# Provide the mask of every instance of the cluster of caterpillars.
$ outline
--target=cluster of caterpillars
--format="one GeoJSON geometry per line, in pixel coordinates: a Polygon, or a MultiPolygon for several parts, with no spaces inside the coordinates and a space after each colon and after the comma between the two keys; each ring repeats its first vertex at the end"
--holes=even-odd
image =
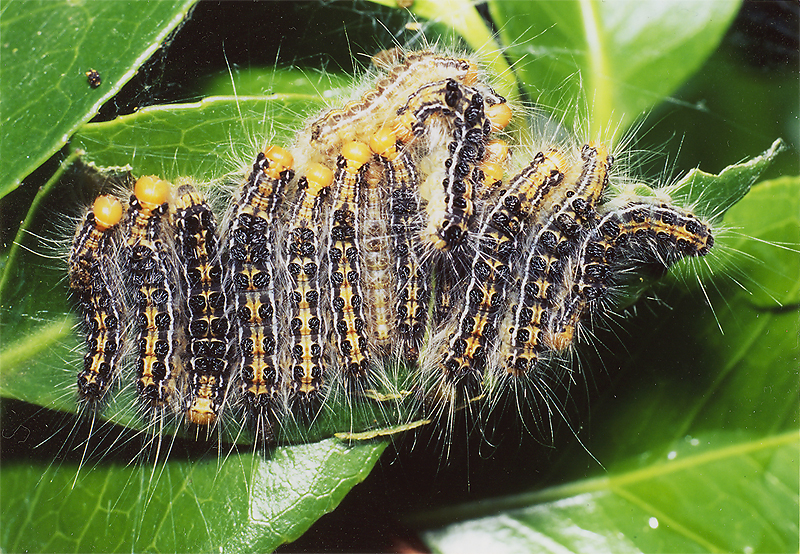
{"type": "Polygon", "coordinates": [[[396,53],[371,91],[305,126],[289,149],[272,146],[259,153],[246,180],[235,195],[219,234],[212,212],[199,191],[187,184],[176,189],[153,176],[138,179],[123,219],[123,204],[113,197],[101,196],[78,229],[70,261],[70,280],[83,309],[88,352],[78,378],[79,397],[86,403],[99,406],[120,371],[127,319],[134,322],[132,347],[138,395],[148,407],[169,407],[195,425],[217,422],[226,404],[240,406],[263,426],[272,425],[285,411],[317,408],[333,381],[353,393],[364,391],[372,377],[393,364],[408,367],[423,397],[455,404],[481,391],[488,374],[523,379],[574,344],[585,313],[602,309],[610,287],[644,263],[657,262],[666,268],[682,257],[705,255],[714,244],[709,225],[683,209],[653,197],[630,196],[623,202],[608,202],[609,176],[614,159],[603,144],[589,142],[576,151],[556,148],[538,152],[527,166],[508,178],[509,148],[499,137],[511,118],[509,106],[481,77],[474,62],[431,52],[396,53]]]}

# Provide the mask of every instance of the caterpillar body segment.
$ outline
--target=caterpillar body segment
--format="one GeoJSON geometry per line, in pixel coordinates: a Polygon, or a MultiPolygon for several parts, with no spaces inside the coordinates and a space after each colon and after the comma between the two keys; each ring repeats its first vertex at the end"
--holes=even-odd
{"type": "Polygon", "coordinates": [[[475,191],[483,185],[483,174],[478,168],[478,163],[483,160],[485,143],[488,134],[484,128],[487,121],[483,112],[483,98],[476,93],[464,111],[463,125],[457,125],[453,132],[453,141],[449,146],[451,157],[445,161],[447,179],[443,183],[445,191],[446,214],[437,223],[435,247],[439,249],[451,249],[460,244],[466,233],[474,212],[475,191]]]}
{"type": "Polygon", "coordinates": [[[372,348],[377,356],[384,357],[392,353],[396,335],[396,279],[390,231],[391,225],[389,213],[390,191],[387,185],[385,168],[379,163],[370,163],[364,172],[363,214],[361,218],[364,284],[364,310],[368,323],[366,327],[367,336],[372,348]]]}
{"type": "Polygon", "coordinates": [[[360,207],[365,170],[372,154],[367,144],[353,141],[345,143],[338,161],[333,183],[333,203],[329,217],[327,253],[329,266],[328,273],[328,286],[331,296],[332,324],[339,355],[340,365],[347,381],[364,378],[371,363],[364,316],[364,301],[362,257],[360,218],[360,207]]]}
{"type": "MultiPolygon", "coordinates": [[[[486,101],[484,95],[476,89],[461,85],[453,79],[422,86],[398,112],[397,135],[403,142],[410,142],[412,137],[423,137],[432,117],[445,126],[445,135],[449,134],[451,138],[447,148],[447,157],[444,162],[444,176],[442,183],[441,199],[429,202],[428,225],[422,236],[438,251],[448,251],[459,245],[465,236],[473,215],[476,190],[483,186],[484,175],[479,166],[484,158],[486,144],[493,127],[484,110],[486,101]]],[[[493,104],[505,104],[505,99],[493,95],[489,97],[493,104]]]]}
{"type": "Polygon", "coordinates": [[[199,425],[209,425],[218,419],[228,388],[230,370],[228,301],[223,281],[223,266],[220,257],[216,220],[204,197],[191,185],[186,184],[179,187],[176,192],[174,223],[177,234],[177,250],[182,272],[184,292],[183,300],[187,321],[186,349],[184,362],[187,382],[186,419],[191,423],[199,425]]]}
{"type": "Polygon", "coordinates": [[[324,313],[319,269],[321,265],[321,254],[320,250],[322,225],[321,204],[333,180],[333,171],[319,164],[310,167],[299,181],[296,198],[293,204],[290,217],[291,226],[286,247],[287,270],[289,279],[288,301],[289,367],[290,380],[289,391],[291,401],[311,402],[319,398],[329,354],[326,350],[327,330],[324,313]]]}
{"type": "Polygon", "coordinates": [[[252,206],[254,211],[261,213],[270,218],[277,218],[282,204],[285,185],[294,177],[293,166],[294,162],[291,152],[276,146],[270,146],[258,154],[247,179],[239,193],[236,203],[238,212],[243,210],[245,206],[252,206]]]}
{"type": "Polygon", "coordinates": [[[651,246],[644,251],[650,252],[653,257],[668,267],[685,256],[706,256],[714,244],[713,234],[709,225],[703,222],[691,213],[681,208],[665,204],[656,205],[647,203],[640,206],[628,206],[619,212],[622,230],[636,244],[629,247],[634,250],[642,246],[651,246]]]}
{"type": "Polygon", "coordinates": [[[520,238],[524,233],[529,217],[540,204],[563,179],[562,169],[565,165],[557,152],[548,152],[548,157],[540,151],[529,165],[513,178],[495,206],[485,217],[476,238],[477,243],[467,286],[464,295],[463,308],[456,319],[456,327],[441,362],[446,380],[450,382],[465,382],[467,387],[475,388],[479,383],[491,352],[495,347],[498,334],[498,319],[505,304],[506,289],[514,282],[520,238]]]}
{"type": "Polygon", "coordinates": [[[618,240],[625,242],[624,231],[620,228],[618,214],[611,213],[602,218],[592,230],[587,234],[578,250],[578,263],[569,268],[564,276],[566,293],[558,309],[552,313],[546,326],[544,341],[555,351],[564,351],[573,344],[580,320],[587,306],[604,298],[612,277],[611,266],[616,256],[616,247],[618,240]]]}
{"type": "Polygon", "coordinates": [[[277,249],[278,215],[286,186],[294,176],[291,154],[273,146],[258,155],[249,178],[242,189],[228,238],[228,253],[230,261],[230,278],[234,295],[239,363],[237,368],[238,383],[245,409],[265,427],[276,418],[281,405],[282,376],[279,363],[280,317],[277,311],[277,302],[280,296],[277,277],[277,249]]]}
{"type": "Polygon", "coordinates": [[[102,405],[108,391],[119,373],[121,354],[124,348],[125,296],[123,286],[116,279],[120,272],[113,266],[120,239],[119,232],[119,223],[122,217],[122,205],[116,198],[109,196],[99,196],[78,228],[73,242],[69,260],[69,273],[70,287],[77,294],[82,316],[83,329],[87,348],[82,367],[77,376],[78,398],[80,403],[94,410],[102,405]]]}
{"type": "Polygon", "coordinates": [[[576,266],[570,280],[573,284],[568,295],[561,304],[561,309],[552,315],[548,330],[549,340],[555,350],[565,350],[572,342],[585,310],[606,301],[609,288],[620,285],[623,274],[629,280],[640,272],[644,265],[655,263],[664,271],[682,258],[704,256],[708,254],[714,243],[711,227],[686,210],[672,205],[653,203],[650,199],[633,200],[626,205],[606,213],[587,234],[579,248],[576,266]]]}
{"type": "MultiPolygon", "coordinates": [[[[618,270],[623,268],[636,270],[637,266],[657,262],[665,269],[685,257],[706,256],[715,243],[710,225],[700,220],[690,212],[680,207],[649,201],[633,201],[625,206],[605,214],[581,245],[580,263],[576,281],[579,289],[583,290],[585,285],[598,286],[607,286],[612,275],[620,274],[618,270]],[[600,269],[597,265],[609,269],[600,269]]],[[[592,293],[583,293],[591,299],[603,296],[602,290],[592,293]]]]}
{"type": "Polygon", "coordinates": [[[179,328],[180,318],[175,254],[172,247],[172,238],[174,234],[169,215],[170,183],[154,177],[142,177],[137,180],[130,202],[126,224],[125,267],[130,287],[134,292],[134,302],[137,313],[137,334],[138,356],[136,360],[137,392],[147,407],[162,408],[168,405],[175,409],[180,402],[182,384],[180,367],[176,366],[175,346],[178,341],[176,333],[179,328]]]}
{"type": "MultiPolygon", "coordinates": [[[[402,107],[412,94],[427,83],[449,79],[465,85],[474,85],[477,81],[477,67],[468,60],[444,56],[431,51],[401,53],[402,60],[391,68],[386,75],[379,79],[373,88],[360,98],[349,103],[342,108],[329,111],[311,124],[306,132],[309,134],[309,143],[328,160],[333,160],[341,150],[343,144],[349,140],[368,142],[373,134],[383,127],[386,122],[394,118],[398,109],[402,107]]],[[[392,60],[398,61],[398,56],[392,55],[392,60]]]]}
{"type": "Polygon", "coordinates": [[[391,250],[394,257],[394,272],[396,280],[396,290],[395,323],[397,327],[398,349],[401,357],[410,364],[417,360],[425,333],[430,295],[430,285],[426,270],[420,255],[417,237],[421,229],[420,218],[419,178],[413,160],[393,131],[385,129],[373,136],[370,145],[384,167],[386,184],[390,192],[389,207],[391,250]]]}

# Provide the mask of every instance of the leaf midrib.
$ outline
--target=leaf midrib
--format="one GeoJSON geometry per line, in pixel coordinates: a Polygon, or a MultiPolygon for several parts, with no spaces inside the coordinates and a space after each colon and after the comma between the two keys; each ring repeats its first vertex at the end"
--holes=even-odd
{"type": "Polygon", "coordinates": [[[426,528],[441,526],[458,521],[480,518],[511,510],[526,508],[534,505],[548,503],[589,493],[610,492],[615,494],[627,487],[675,473],[726,459],[739,458],[743,456],[795,443],[800,447],[800,431],[794,430],[777,435],[761,438],[699,453],[682,456],[679,459],[656,463],[650,466],[617,475],[587,479],[531,492],[491,499],[486,499],[479,502],[447,507],[444,511],[439,510],[418,514],[409,519],[410,524],[417,521],[425,523],[426,528]]]}

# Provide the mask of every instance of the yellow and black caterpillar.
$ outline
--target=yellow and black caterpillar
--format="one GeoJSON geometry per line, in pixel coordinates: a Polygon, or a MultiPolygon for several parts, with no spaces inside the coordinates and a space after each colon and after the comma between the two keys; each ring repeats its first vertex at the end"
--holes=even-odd
{"type": "Polygon", "coordinates": [[[714,244],[710,224],[671,202],[636,196],[613,202],[614,156],[601,142],[546,147],[513,173],[504,130],[512,118],[512,109],[487,83],[474,62],[429,51],[400,54],[373,89],[341,108],[331,110],[299,131],[294,145],[268,147],[257,155],[218,233],[212,211],[197,188],[183,186],[175,192],[157,178],[141,177],[129,202],[128,219],[121,231],[90,214],[74,239],[71,287],[80,294],[87,324],[87,367],[79,375],[80,398],[100,403],[117,373],[119,342],[126,339],[112,324],[117,308],[103,280],[93,277],[114,253],[104,242],[118,241],[130,279],[122,284],[138,323],[136,368],[137,390],[145,405],[171,406],[192,425],[211,425],[230,407],[239,408],[264,431],[273,427],[288,413],[315,413],[336,386],[362,397],[394,367],[405,367],[412,379],[395,385],[398,393],[409,382],[420,409],[457,407],[488,390],[493,379],[527,379],[574,344],[586,315],[606,309],[609,290],[648,263],[668,267],[683,257],[706,255],[714,244]]]}

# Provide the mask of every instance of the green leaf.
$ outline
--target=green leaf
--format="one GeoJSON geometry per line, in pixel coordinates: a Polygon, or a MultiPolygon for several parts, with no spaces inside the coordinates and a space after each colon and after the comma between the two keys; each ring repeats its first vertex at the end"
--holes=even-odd
{"type": "Polygon", "coordinates": [[[670,0],[654,3],[631,0],[610,2],[591,0],[512,2],[489,0],[489,8],[517,73],[531,100],[566,111],[566,122],[581,122],[587,115],[584,104],[588,105],[589,123],[580,123],[582,131],[592,136],[604,130],[607,137],[618,129],[625,130],[642,115],[670,95],[692,75],[715,49],[739,9],[739,2],[718,0],[688,4],[682,0],[670,0]]]}
{"type": "Polygon", "coordinates": [[[800,212],[800,196],[797,189],[797,177],[787,176],[761,183],[742,206],[733,206],[723,221],[723,232],[727,238],[717,264],[721,271],[736,278],[743,277],[746,299],[753,308],[764,310],[781,311],[800,305],[800,292],[797,285],[797,277],[799,273],[800,233],[797,222],[800,212]]]}
{"type": "Polygon", "coordinates": [[[124,1],[108,2],[87,0],[77,1],[6,1],[0,10],[0,56],[4,60],[0,69],[0,151],[0,199],[18,186],[22,180],[63,146],[76,129],[95,115],[103,103],[112,98],[182,21],[197,0],[179,0],[150,2],[124,1]],[[92,69],[99,72],[102,82],[98,88],[90,88],[85,73],[92,69]]]}
{"type": "MultiPolygon", "coordinates": [[[[57,440],[42,405],[67,412],[55,428],[73,427],[73,441],[82,440],[74,414],[74,383],[81,347],[71,328],[75,321],[67,299],[63,258],[83,202],[90,201],[100,183],[83,183],[85,172],[76,167],[53,178],[38,197],[14,242],[23,245],[4,258],[0,295],[0,393],[4,398],[0,548],[4,550],[109,551],[269,550],[301,533],[369,471],[386,443],[369,441],[424,422],[380,428],[354,426],[345,413],[339,419],[323,417],[316,435],[299,438],[308,444],[278,447],[265,454],[197,454],[209,445],[165,437],[161,455],[170,450],[169,461],[128,468],[131,456],[101,449],[78,469],[82,443],[62,447],[69,461],[56,460],[42,449],[57,440]],[[335,432],[359,445],[349,450],[334,439],[314,442],[335,432]],[[22,422],[11,417],[21,407],[37,411],[22,422]],[[250,500],[261,491],[255,511],[250,500]]],[[[592,402],[591,429],[580,436],[615,478],[650,471],[674,450],[697,467],[703,465],[692,439],[710,443],[713,471],[729,471],[731,485],[770,495],[774,490],[735,482],[736,461],[776,456],[766,480],[798,489],[782,472],[797,476],[795,444],[779,442],[797,429],[796,304],[798,190],[794,177],[759,185],[724,217],[726,228],[710,258],[687,268],[655,292],[672,310],[645,304],[636,320],[600,335],[591,346],[612,344],[602,352],[603,364],[585,364],[589,370],[605,367],[615,382],[592,402]],[[713,310],[709,309],[693,269],[700,269],[713,310]],[[794,449],[788,466],[777,459],[788,445],[794,449]]],[[[305,118],[325,106],[323,91],[337,97],[348,81],[324,72],[316,75],[301,66],[304,58],[287,51],[280,55],[302,71],[252,71],[250,82],[232,69],[240,98],[210,98],[195,104],[148,108],[118,121],[84,126],[71,143],[73,153],[85,148],[87,159],[101,166],[130,165],[136,173],[157,173],[170,178],[185,175],[211,182],[223,204],[256,151],[267,142],[286,143],[305,118]]],[[[543,59],[531,61],[529,98],[564,108],[561,96],[580,97],[574,85],[558,88],[564,77],[582,69],[590,106],[598,96],[619,98],[613,117],[628,120],[685,81],[716,43],[736,4],[698,6],[723,15],[694,38],[676,31],[665,11],[665,32],[634,33],[626,54],[632,60],[630,80],[616,53],[608,54],[613,73],[593,75],[583,30],[582,12],[569,3],[554,4],[568,32],[549,30],[541,38],[559,34],[559,41],[544,42],[543,59]],[[647,50],[667,53],[671,62],[641,60],[647,50]]],[[[539,489],[561,482],[583,484],[586,453],[578,447],[559,449],[557,460],[510,459],[502,471],[513,479],[536,475],[539,489]]],[[[520,15],[523,2],[493,3],[491,9],[514,19],[496,21],[517,68],[527,40],[511,34],[545,21],[546,4],[525,3],[531,17],[520,15]]],[[[429,16],[461,32],[476,49],[487,29],[471,3],[455,2],[429,16]],[[469,12],[468,24],[458,21],[462,8],[469,12]]],[[[702,126],[700,146],[692,151],[704,168],[710,136],[718,149],[723,142],[714,123],[702,126]]],[[[609,507],[608,526],[635,538],[642,526],[619,523],[629,503],[609,507]]],[[[781,498],[770,517],[780,529],[774,536],[798,535],[784,517],[786,503],[781,498]]],[[[737,138],[749,155],[760,150],[765,137],[737,130],[737,138]]],[[[610,13],[624,23],[643,8],[638,5],[619,15],[612,4],[592,7],[604,18],[610,13]]],[[[742,191],[741,183],[714,193],[725,208],[742,191]]],[[[114,406],[123,424],[141,428],[129,407],[114,406]]],[[[789,121],[784,112],[766,114],[754,104],[752,118],[789,121]]],[[[205,94],[230,95],[228,70],[221,67],[223,85],[205,94]]],[[[712,512],[697,509],[698,527],[719,521],[712,512]]],[[[471,470],[470,484],[486,476],[497,495],[498,474],[482,476],[471,470]]],[[[612,120],[601,104],[592,131],[612,120]]],[[[82,68],[77,68],[82,92],[89,93],[82,68]]],[[[512,510],[495,506],[492,514],[502,519],[512,510]]],[[[373,26],[373,11],[354,13],[373,26]]],[[[437,3],[417,1],[415,9],[437,8],[437,3]]],[[[624,494],[644,496],[630,481],[624,494]]],[[[730,528],[743,525],[738,518],[721,521],[730,528]]],[[[6,47],[5,2],[0,23],[6,47]]],[[[546,497],[535,505],[558,510],[546,497]]],[[[290,22],[304,37],[304,20],[290,22]]],[[[232,67],[250,67],[247,60],[231,60],[232,67]]],[[[330,6],[320,6],[318,17],[324,22],[330,6]]],[[[740,158],[741,153],[718,158],[724,163],[740,158]]],[[[130,42],[125,24],[115,29],[130,42]]],[[[600,17],[599,29],[616,27],[600,17]]],[[[688,126],[676,128],[679,134],[695,132],[688,126]]],[[[686,479],[696,477],[691,468],[684,468],[686,479]]],[[[667,473],[663,490],[672,491],[667,473]]],[[[227,3],[215,8],[227,15],[227,3]]],[[[640,479],[645,488],[657,481],[640,479]]],[[[7,82],[4,50],[3,85],[7,82]]]]}
{"type": "Polygon", "coordinates": [[[761,173],[771,164],[779,153],[787,148],[781,139],[776,139],[770,148],[761,155],[752,159],[747,162],[728,166],[718,175],[709,174],[697,168],[691,171],[672,187],[669,190],[672,197],[683,201],[692,206],[698,213],[706,214],[710,217],[720,217],[732,206],[741,200],[761,173]]]}
{"type": "Polygon", "coordinates": [[[271,552],[281,544],[297,539],[319,516],[334,510],[350,489],[367,476],[386,446],[386,442],[361,443],[350,448],[334,438],[317,443],[281,448],[266,457],[259,453],[230,453],[184,459],[174,450],[170,462],[131,466],[124,463],[102,462],[91,468],[71,462],[55,463],[25,460],[5,462],[0,480],[4,497],[1,514],[4,523],[0,536],[4,551],[73,552],[271,552]]]}
{"type": "Polygon", "coordinates": [[[200,183],[222,178],[227,174],[250,166],[257,152],[268,144],[289,144],[298,122],[319,111],[325,104],[320,96],[302,94],[278,93],[263,97],[211,97],[196,103],[152,106],[112,121],[85,125],[73,138],[72,146],[86,151],[85,160],[101,167],[108,167],[129,165],[136,175],[155,174],[172,181],[182,176],[190,176],[200,183]]]}
{"type": "MultiPolygon", "coordinates": [[[[456,552],[464,540],[488,550],[505,541],[524,551],[590,550],[645,552],[661,551],[784,552],[796,547],[798,532],[798,438],[800,375],[796,360],[800,282],[800,177],[786,177],[758,184],[725,215],[725,225],[739,229],[738,234],[721,233],[708,262],[711,272],[702,279],[703,295],[694,273],[656,288],[672,309],[668,312],[639,310],[635,325],[621,337],[628,349],[603,359],[615,382],[592,403],[592,434],[586,445],[608,474],[584,479],[585,469],[575,465],[581,453],[567,450],[543,477],[541,483],[566,481],[564,485],[414,515],[412,520],[434,552],[456,552]],[[744,267],[730,266],[732,254],[744,267]],[[761,290],[770,290],[770,296],[758,297],[761,290]]],[[[614,339],[602,332],[593,339],[600,343],[614,339]]],[[[730,169],[722,174],[738,181],[737,170],[730,169]]]]}
{"type": "MultiPolygon", "coordinates": [[[[445,513],[448,518],[467,520],[423,532],[423,537],[430,548],[436,553],[483,552],[536,552],[549,553],[598,551],[607,552],[787,552],[797,548],[798,475],[800,448],[800,436],[794,431],[765,439],[729,445],[726,439],[719,448],[715,437],[704,437],[678,442],[666,457],[646,468],[573,483],[532,493],[448,509],[445,513]]],[[[434,519],[437,514],[425,514],[434,519]]]]}

